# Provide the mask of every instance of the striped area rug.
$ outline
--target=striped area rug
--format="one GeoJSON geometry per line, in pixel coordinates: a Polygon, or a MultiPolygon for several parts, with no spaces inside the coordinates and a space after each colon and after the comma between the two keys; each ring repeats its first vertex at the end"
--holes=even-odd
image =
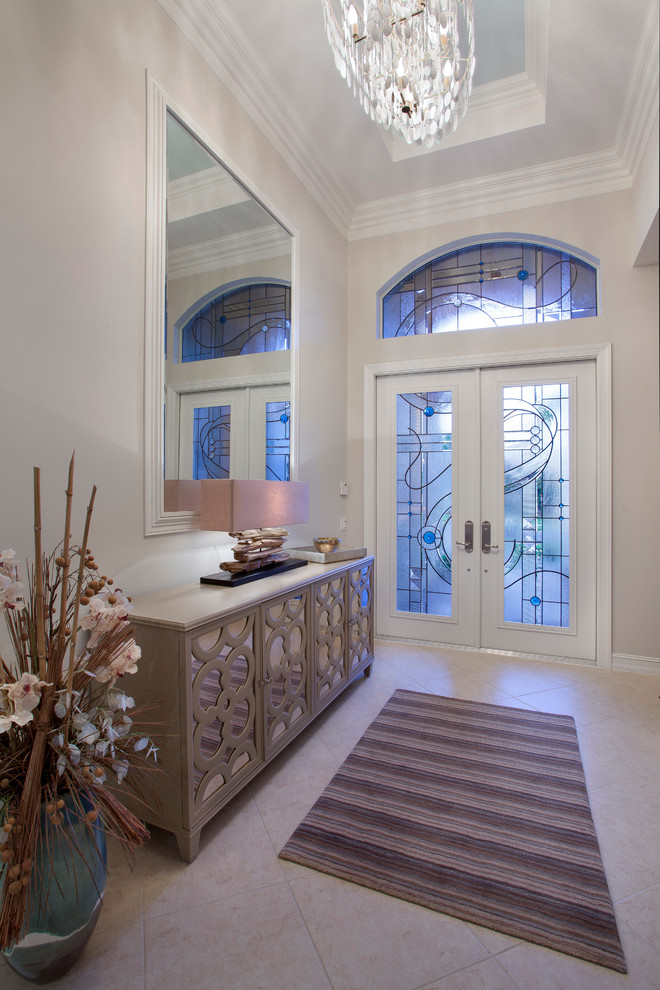
{"type": "Polygon", "coordinates": [[[625,973],[626,967],[590,810],[573,718],[397,689],[280,853],[280,857],[482,926],[488,927],[625,973]]]}

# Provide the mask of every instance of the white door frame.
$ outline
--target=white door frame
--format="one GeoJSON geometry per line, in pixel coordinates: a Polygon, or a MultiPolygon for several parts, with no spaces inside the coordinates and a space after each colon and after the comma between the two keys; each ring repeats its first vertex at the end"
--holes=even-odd
{"type": "MultiPolygon", "coordinates": [[[[510,352],[501,352],[445,358],[424,358],[405,361],[371,363],[364,366],[364,524],[365,545],[376,547],[376,494],[377,490],[376,461],[376,385],[379,377],[414,373],[521,365],[584,361],[595,361],[596,370],[597,481],[596,504],[596,554],[597,558],[596,629],[596,661],[599,668],[612,669],[611,639],[612,535],[612,442],[611,389],[611,344],[599,345],[582,345],[510,352]]],[[[532,655],[483,648],[477,652],[536,657],[532,655]]],[[[376,613],[376,633],[378,637],[378,617],[376,613]]]]}

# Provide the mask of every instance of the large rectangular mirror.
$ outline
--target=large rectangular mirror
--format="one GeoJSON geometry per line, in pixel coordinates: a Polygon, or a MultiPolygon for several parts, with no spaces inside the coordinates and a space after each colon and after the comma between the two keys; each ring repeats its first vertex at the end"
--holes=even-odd
{"type": "Polygon", "coordinates": [[[197,526],[196,514],[168,500],[169,481],[211,478],[245,478],[290,480],[292,455],[292,235],[279,218],[257,197],[187,114],[149,77],[149,118],[147,262],[147,353],[145,387],[145,516],[147,533],[183,531],[197,526]]]}

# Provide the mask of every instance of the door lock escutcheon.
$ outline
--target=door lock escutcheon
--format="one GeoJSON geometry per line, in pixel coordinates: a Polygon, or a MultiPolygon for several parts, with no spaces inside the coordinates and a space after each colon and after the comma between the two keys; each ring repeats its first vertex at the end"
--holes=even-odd
{"type": "Polygon", "coordinates": [[[488,554],[493,549],[498,550],[499,546],[490,543],[491,535],[491,526],[490,521],[486,520],[482,522],[481,531],[482,541],[481,548],[483,553],[488,554]]]}
{"type": "Polygon", "coordinates": [[[464,547],[467,554],[473,552],[474,530],[474,525],[472,520],[468,520],[465,522],[464,533],[464,542],[456,541],[456,545],[464,547]]]}

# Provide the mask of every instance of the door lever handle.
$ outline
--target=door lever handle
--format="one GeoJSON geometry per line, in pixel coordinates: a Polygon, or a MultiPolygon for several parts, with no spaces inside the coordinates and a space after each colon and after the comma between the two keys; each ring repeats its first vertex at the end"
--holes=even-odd
{"type": "Polygon", "coordinates": [[[456,545],[464,547],[467,554],[473,552],[474,528],[473,520],[467,520],[465,523],[465,531],[464,542],[456,541],[456,545]]]}
{"type": "Polygon", "coordinates": [[[491,534],[491,526],[490,521],[486,520],[482,522],[481,532],[482,534],[482,541],[481,548],[482,552],[487,554],[493,549],[499,549],[499,545],[490,544],[491,534]]]}

